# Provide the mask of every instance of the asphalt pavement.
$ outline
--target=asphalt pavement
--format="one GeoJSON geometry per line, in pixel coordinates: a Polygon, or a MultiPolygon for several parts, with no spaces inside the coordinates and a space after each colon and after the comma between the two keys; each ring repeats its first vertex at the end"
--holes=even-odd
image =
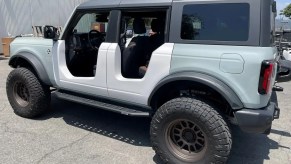
{"type": "MultiPolygon", "coordinates": [[[[6,79],[11,69],[8,65],[8,59],[0,56],[0,164],[54,164],[52,163],[72,164],[76,163],[81,164],[143,164],[160,163],[159,159],[155,154],[151,147],[149,137],[149,131],[150,119],[146,118],[135,118],[117,114],[57,99],[53,94],[52,99],[51,108],[48,113],[36,119],[25,119],[15,115],[7,99],[6,92],[6,79]]],[[[287,82],[278,84],[286,89],[278,95],[279,105],[281,109],[281,114],[280,119],[274,121],[271,134],[267,136],[260,134],[250,134],[242,132],[236,126],[232,126],[233,143],[233,147],[228,164],[291,164],[291,86],[291,82],[287,82]]]]}

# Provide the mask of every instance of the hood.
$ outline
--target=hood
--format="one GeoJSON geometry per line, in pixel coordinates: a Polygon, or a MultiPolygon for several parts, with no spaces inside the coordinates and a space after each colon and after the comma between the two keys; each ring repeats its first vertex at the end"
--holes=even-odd
{"type": "Polygon", "coordinates": [[[50,46],[50,48],[53,44],[53,40],[51,39],[47,39],[40,37],[18,37],[16,38],[15,38],[13,42],[12,41],[11,45],[35,45],[50,46]]]}
{"type": "Polygon", "coordinates": [[[45,39],[41,37],[16,37],[10,45],[10,56],[12,56],[19,53],[20,52],[28,52],[36,54],[42,54],[47,53],[48,48],[49,49],[51,50],[53,46],[53,40],[51,39],[45,39]]]}

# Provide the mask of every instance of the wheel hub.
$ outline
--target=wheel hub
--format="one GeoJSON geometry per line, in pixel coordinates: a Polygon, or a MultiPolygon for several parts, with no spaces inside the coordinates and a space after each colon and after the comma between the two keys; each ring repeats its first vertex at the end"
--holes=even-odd
{"type": "Polygon", "coordinates": [[[28,105],[29,104],[29,100],[30,96],[29,91],[25,84],[21,82],[16,82],[14,86],[13,93],[17,103],[21,106],[24,107],[28,105]]]}
{"type": "Polygon", "coordinates": [[[172,122],[169,127],[166,134],[166,140],[169,147],[172,152],[179,158],[184,161],[190,161],[201,158],[205,153],[206,151],[207,145],[206,138],[203,131],[202,131],[200,127],[193,122],[188,120],[182,119],[181,120],[177,120],[172,122]]]}
{"type": "Polygon", "coordinates": [[[185,131],[184,129],[182,136],[185,141],[191,143],[195,142],[196,138],[196,134],[190,129],[186,129],[185,131]]]}

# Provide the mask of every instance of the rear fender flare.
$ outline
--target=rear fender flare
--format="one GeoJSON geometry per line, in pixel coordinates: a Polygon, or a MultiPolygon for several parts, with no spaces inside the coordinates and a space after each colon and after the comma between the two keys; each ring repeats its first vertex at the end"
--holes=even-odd
{"type": "Polygon", "coordinates": [[[162,90],[162,87],[172,82],[179,81],[191,81],[205,85],[211,88],[217,92],[224,97],[234,111],[235,110],[241,109],[243,108],[243,104],[238,96],[233,90],[233,89],[226,84],[220,80],[212,76],[203,73],[193,72],[181,72],[179,73],[175,73],[168,76],[159,82],[153,90],[148,100],[148,104],[150,107],[152,103],[155,98],[155,95],[159,94],[159,91],[162,90]]]}

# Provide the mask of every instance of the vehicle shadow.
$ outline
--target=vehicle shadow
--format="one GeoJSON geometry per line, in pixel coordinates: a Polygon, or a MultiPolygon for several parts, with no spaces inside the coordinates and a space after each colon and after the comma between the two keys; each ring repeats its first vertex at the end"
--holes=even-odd
{"type": "Polygon", "coordinates": [[[52,96],[51,111],[36,120],[44,120],[52,118],[61,118],[69,125],[89,131],[95,133],[130,144],[137,146],[143,146],[150,147],[150,138],[149,134],[150,120],[149,118],[145,118],[131,117],[103,110],[90,107],[75,103],[57,99],[55,96],[52,96]]]}
{"type": "MultiPolygon", "coordinates": [[[[57,99],[53,95],[51,107],[52,111],[37,120],[44,120],[52,118],[61,118],[69,125],[79,128],[120,141],[136,146],[149,147],[151,146],[149,132],[150,122],[150,118],[141,118],[125,116],[111,112],[96,109],[82,105],[57,99]]],[[[262,164],[266,160],[270,159],[269,154],[271,149],[279,149],[280,147],[289,148],[280,145],[275,141],[271,139],[267,136],[262,134],[250,134],[242,132],[237,126],[231,126],[233,139],[232,151],[229,159],[228,164],[236,164],[245,163],[262,164]]],[[[291,133],[276,130],[272,130],[271,133],[282,135],[287,137],[291,137],[291,133]]],[[[153,162],[160,164],[162,163],[159,157],[156,154],[153,158],[153,162]]]]}
{"type": "MultiPolygon", "coordinates": [[[[279,147],[283,147],[284,146],[280,146],[278,142],[271,139],[266,135],[262,134],[251,134],[243,132],[237,126],[233,126],[231,127],[232,131],[233,143],[230,157],[228,161],[228,164],[234,164],[232,163],[239,164],[249,163],[256,164],[263,164],[265,159],[266,160],[270,159],[269,154],[271,149],[279,149],[279,147]]],[[[274,133],[274,130],[272,130],[271,133],[274,133]]]]}

